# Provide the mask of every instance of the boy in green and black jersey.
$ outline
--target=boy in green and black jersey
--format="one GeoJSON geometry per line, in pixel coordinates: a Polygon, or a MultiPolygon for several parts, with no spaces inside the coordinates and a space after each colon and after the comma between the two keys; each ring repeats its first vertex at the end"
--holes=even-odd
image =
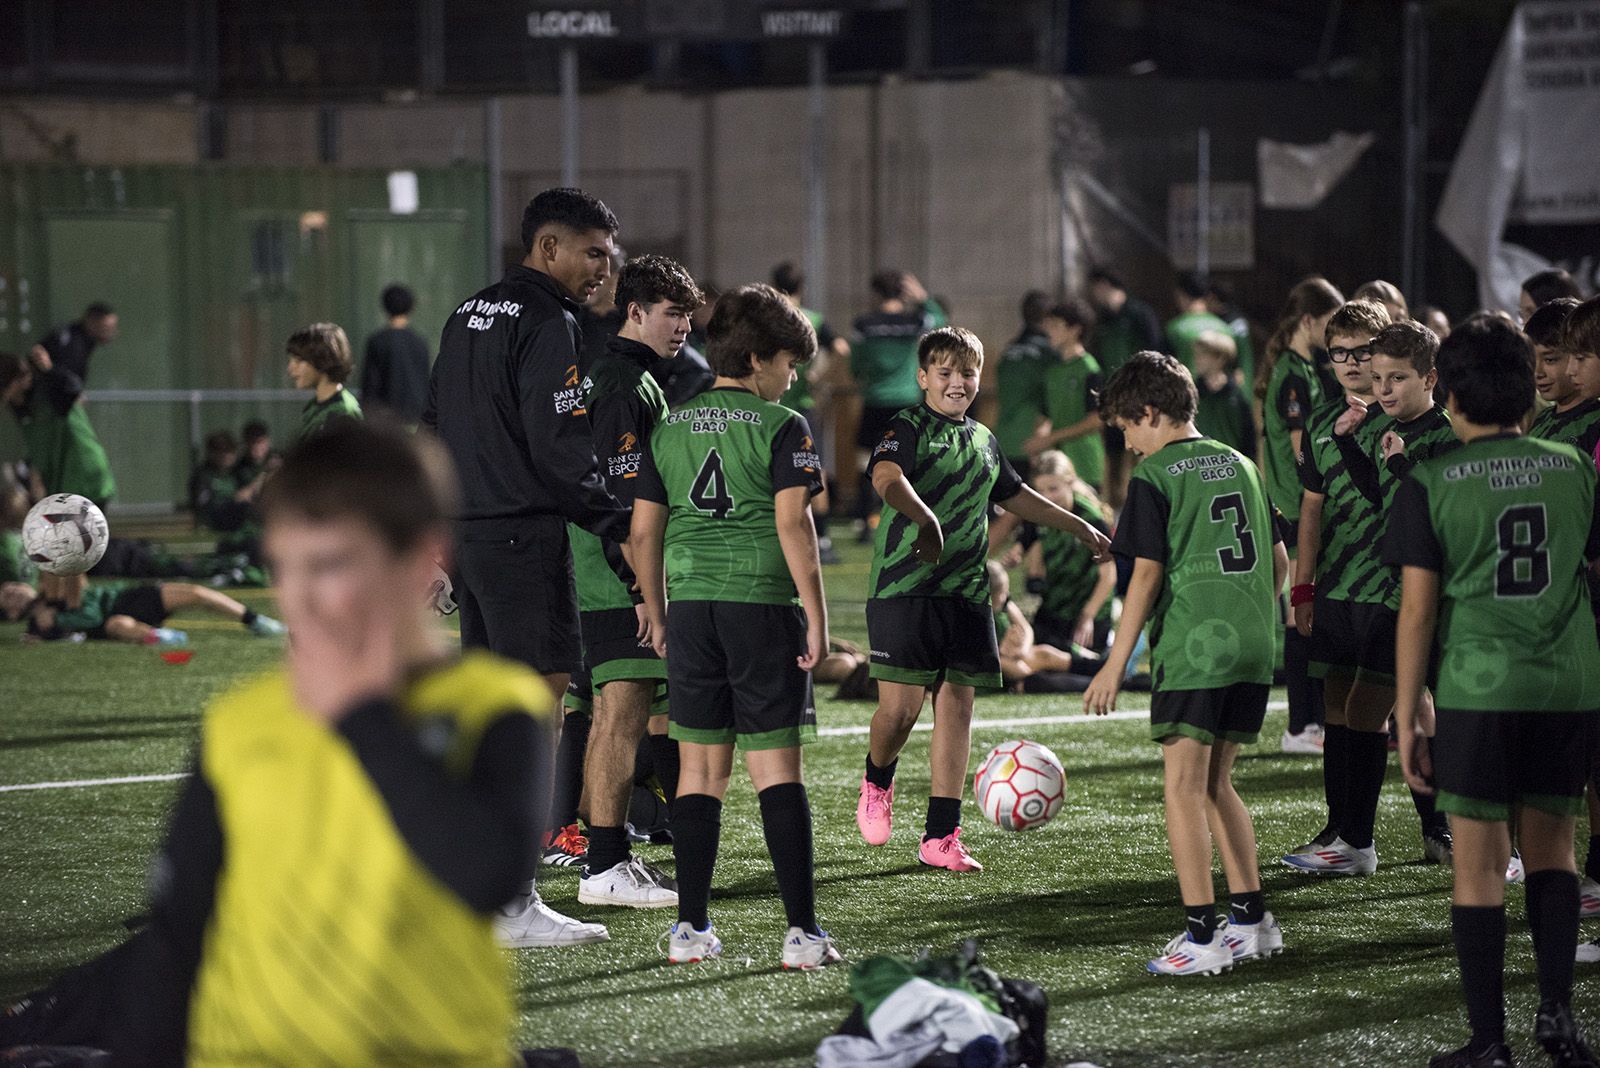
{"type": "MultiPolygon", "coordinates": [[[[1097,561],[1087,546],[1067,532],[1048,527],[1039,530],[1024,559],[1031,587],[1035,578],[1041,579],[1041,600],[1031,625],[1038,643],[1066,650],[1080,649],[1096,658],[1078,666],[1078,670],[1092,674],[1106,648],[1112,625],[1117,566],[1110,560],[1097,561]]],[[[1104,510],[1090,486],[1078,478],[1069,458],[1054,449],[1039,455],[1032,484],[1042,497],[1077,515],[1106,535],[1110,534],[1104,510]]]]}
{"type": "Polygon", "coordinates": [[[287,341],[287,374],[296,388],[312,390],[313,395],[304,408],[296,441],[302,441],[322,433],[340,421],[362,419],[360,404],[345,385],[354,368],[349,341],[343,329],[333,322],[312,323],[296,331],[287,341]]]}
{"type": "Polygon", "coordinates": [[[816,735],[810,669],[827,654],[827,615],[809,500],[821,487],[821,467],[806,420],[775,402],[794,382],[795,368],[815,355],[816,334],[801,313],[771,286],[752,284],[722,295],[708,325],[707,359],[719,375],[710,389],[674,410],[657,426],[641,457],[630,541],[646,608],[646,628],[657,654],[667,658],[671,701],[669,734],[679,741],[682,767],[671,823],[678,888],[678,918],[669,935],[669,958],[675,962],[697,961],[721,953],[707,914],[723,805],[736,744],[743,753],[760,805],[763,828],[788,923],[781,959],[785,968],[815,968],[841,959],[816,921],[811,812],[801,773],[800,745],[816,735]]]}
{"type": "Polygon", "coordinates": [[[1115,553],[1133,558],[1133,569],[1115,642],[1105,664],[1084,694],[1085,711],[1102,715],[1112,710],[1130,658],[1147,619],[1153,664],[1152,737],[1163,745],[1167,833],[1186,914],[1186,926],[1146,968],[1168,975],[1214,974],[1240,961],[1275,953],[1284,945],[1278,924],[1263,904],[1252,818],[1232,786],[1231,771],[1239,746],[1257,741],[1273,673],[1274,634],[1278,624],[1277,593],[1287,569],[1287,558],[1260,473],[1252,461],[1227,447],[1200,436],[1193,422],[1198,397],[1190,374],[1174,357],[1141,352],[1112,377],[1101,399],[1101,414],[1121,428],[1131,449],[1145,457],[1134,473],[1113,544],[1115,553]],[[1213,827],[1232,896],[1228,924],[1219,931],[1212,882],[1213,827]]]}
{"type": "Polygon", "coordinates": [[[36,482],[35,493],[76,493],[104,508],[114,495],[116,488],[107,453],[99,441],[80,398],[84,388],[81,378],[53,364],[42,346],[34,346],[29,362],[10,354],[0,353],[0,401],[9,406],[18,423],[36,482]]]}
{"type": "Polygon", "coordinates": [[[983,358],[981,342],[968,330],[943,327],[924,336],[916,349],[923,402],[894,416],[874,450],[869,473],[886,506],[876,536],[867,610],[872,676],[879,681],[880,702],[871,725],[870,746],[857,809],[858,826],[869,845],[884,845],[891,834],[893,778],[897,761],[931,689],[935,711],[930,800],[919,855],[922,863],[959,872],[982,869],[960,842],[960,803],[966,779],[975,688],[1000,688],[1002,679],[985,569],[990,504],[998,504],[1024,520],[1066,531],[1083,542],[1097,560],[1107,557],[1108,539],[1088,523],[1028,489],[1003,456],[994,434],[966,414],[977,396],[983,358]]]}
{"type": "Polygon", "coordinates": [[[1069,457],[1079,477],[1094,487],[1102,485],[1105,469],[1105,445],[1101,432],[1104,428],[1095,400],[1102,385],[1101,366],[1082,344],[1093,326],[1093,313],[1085,303],[1070,299],[1054,307],[1045,316],[1044,327],[1057,357],[1046,366],[1043,381],[1045,417],[1023,447],[1033,457],[1048,449],[1059,449],[1069,457]]]}
{"type": "Polygon", "coordinates": [[[1402,770],[1413,789],[1437,794],[1439,807],[1452,815],[1455,851],[1452,924],[1472,1037],[1462,1049],[1433,1058],[1434,1068],[1511,1065],[1504,1015],[1505,870],[1512,848],[1507,824],[1515,818],[1526,869],[1526,908],[1535,951],[1540,999],[1535,1035],[1559,1066],[1595,1063],[1569,1011],[1580,892],[1572,848],[1600,708],[1600,661],[1583,572],[1600,554],[1600,523],[1593,463],[1568,446],[1523,438],[1517,428],[1533,402],[1532,347],[1511,325],[1484,315],[1456,327],[1440,349],[1439,371],[1460,450],[1415,465],[1395,498],[1384,550],[1385,562],[1402,569],[1403,586],[1397,644],[1397,716],[1402,770]],[[1436,714],[1431,714],[1421,697],[1437,650],[1436,714]]]}
{"type": "MultiPolygon", "coordinates": [[[[658,686],[668,678],[666,665],[649,643],[637,597],[613,567],[620,548],[569,522],[585,669],[592,689],[592,719],[582,768],[588,825],[587,862],[578,893],[580,903],[669,908],[678,902],[670,881],[651,866],[630,856],[625,824],[639,742],[648,730],[652,756],[669,803],[677,788],[678,744],[667,735],[666,708],[653,708],[658,686]]],[[[615,304],[623,320],[580,384],[606,488],[626,507],[632,506],[644,452],[654,431],[667,416],[667,401],[649,369],[656,360],[674,358],[688,336],[692,313],[704,300],[687,270],[664,256],[646,255],[623,264],[615,288],[615,304]]]]}
{"type": "Polygon", "coordinates": [[[995,386],[998,394],[997,413],[993,428],[1004,456],[1024,478],[1028,477],[1030,460],[1025,445],[1047,415],[1045,404],[1045,374],[1059,358],[1044,327],[1044,319],[1051,305],[1049,295],[1037,289],[1025,294],[1021,304],[1023,323],[1020,333],[1003,351],[995,369],[995,386]]]}
{"type": "Polygon", "coordinates": [[[1600,441],[1600,396],[1584,392],[1571,374],[1572,354],[1565,346],[1562,335],[1564,326],[1571,313],[1581,303],[1575,298],[1558,298],[1540,307],[1528,320],[1523,331],[1533,343],[1535,355],[1534,387],[1548,405],[1537,415],[1528,431],[1529,437],[1571,444],[1583,455],[1592,455],[1600,441]]]}

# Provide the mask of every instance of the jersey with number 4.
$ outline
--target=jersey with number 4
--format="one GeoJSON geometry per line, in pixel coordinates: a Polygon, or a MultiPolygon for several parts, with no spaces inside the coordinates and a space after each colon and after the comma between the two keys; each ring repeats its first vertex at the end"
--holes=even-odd
{"type": "Polygon", "coordinates": [[[1435,697],[1439,708],[1492,711],[1600,711],[1600,658],[1585,579],[1585,561],[1600,557],[1600,520],[1594,463],[1566,445],[1506,434],[1474,441],[1447,455],[1418,465],[1397,494],[1385,544],[1385,561],[1395,567],[1419,567],[1439,574],[1438,644],[1443,651],[1435,697]]]}
{"type": "Polygon", "coordinates": [[[805,486],[808,496],[821,492],[821,463],[804,417],[741,388],[724,388],[706,391],[671,412],[652,434],[641,463],[635,496],[669,508],[665,539],[665,566],[669,599],[791,605],[798,595],[777,535],[774,498],[781,490],[805,486]]]}
{"type": "Polygon", "coordinates": [[[1168,444],[1144,460],[1133,472],[1125,507],[1111,547],[1119,555],[1153,560],[1165,567],[1161,585],[1149,622],[1154,687],[1157,691],[1213,689],[1240,683],[1271,684],[1278,621],[1272,547],[1278,541],[1262,476],[1252,461],[1214,439],[1194,438],[1168,444]]]}

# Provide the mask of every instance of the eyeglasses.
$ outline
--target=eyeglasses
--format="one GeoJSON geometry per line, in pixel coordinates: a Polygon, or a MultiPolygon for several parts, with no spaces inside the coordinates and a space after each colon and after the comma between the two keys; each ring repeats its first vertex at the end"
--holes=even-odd
{"type": "Polygon", "coordinates": [[[1372,359],[1373,351],[1373,345],[1369,343],[1365,345],[1353,348],[1333,347],[1328,350],[1329,359],[1335,363],[1344,363],[1354,360],[1358,362],[1367,362],[1372,359]]]}

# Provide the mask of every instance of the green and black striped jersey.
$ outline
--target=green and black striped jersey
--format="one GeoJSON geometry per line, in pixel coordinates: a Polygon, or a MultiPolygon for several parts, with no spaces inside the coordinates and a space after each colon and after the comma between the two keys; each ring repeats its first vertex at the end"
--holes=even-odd
{"type": "MultiPolygon", "coordinates": [[[[1314,414],[1305,434],[1299,466],[1300,481],[1304,489],[1324,496],[1320,530],[1320,549],[1317,561],[1316,582],[1318,595],[1333,600],[1379,603],[1387,596],[1392,570],[1381,563],[1380,542],[1384,526],[1381,510],[1354,484],[1334,436],[1334,423],[1349,407],[1342,395],[1336,402],[1325,404],[1314,414]]],[[[1356,434],[1375,421],[1387,418],[1374,403],[1356,434]]]]}
{"type": "Polygon", "coordinates": [[[1383,558],[1393,567],[1419,567],[1439,574],[1438,645],[1442,653],[1435,696],[1439,708],[1503,712],[1594,711],[1600,708],[1600,656],[1596,655],[1596,631],[1584,578],[1586,561],[1600,557],[1600,518],[1593,461],[1566,445],[1509,434],[1475,440],[1446,456],[1418,464],[1396,496],[1383,558]]]}
{"type": "MultiPolygon", "coordinates": [[[[1075,623],[1099,580],[1100,567],[1087,547],[1072,535],[1054,528],[1040,527],[1039,540],[1044,567],[1045,588],[1035,618],[1075,623]]],[[[1075,495],[1072,512],[1104,533],[1109,533],[1104,515],[1097,501],[1081,493],[1075,495]]],[[[1112,597],[1107,597],[1095,617],[1110,621],[1112,597]]]]}
{"type": "Polygon", "coordinates": [[[1291,438],[1291,431],[1304,431],[1311,415],[1329,398],[1341,394],[1337,384],[1321,366],[1286,348],[1278,357],[1272,369],[1263,403],[1263,447],[1264,471],[1271,504],[1291,520],[1298,520],[1301,488],[1296,472],[1297,459],[1291,438]]]}
{"type": "Polygon", "coordinates": [[[1593,457],[1600,442],[1600,399],[1592,399],[1583,402],[1564,412],[1558,412],[1554,406],[1544,409],[1535,420],[1528,432],[1530,438],[1538,439],[1573,445],[1581,455],[1593,457]]]}
{"type": "Polygon", "coordinates": [[[869,588],[872,599],[911,596],[957,598],[984,605],[990,603],[986,567],[989,506],[1015,496],[1024,487],[1021,479],[1001,453],[996,436],[970,417],[953,421],[922,404],[905,409],[894,417],[873,452],[867,472],[883,461],[899,466],[914,490],[939,520],[945,542],[941,561],[929,566],[912,555],[918,527],[886,502],[876,534],[869,588]]]}

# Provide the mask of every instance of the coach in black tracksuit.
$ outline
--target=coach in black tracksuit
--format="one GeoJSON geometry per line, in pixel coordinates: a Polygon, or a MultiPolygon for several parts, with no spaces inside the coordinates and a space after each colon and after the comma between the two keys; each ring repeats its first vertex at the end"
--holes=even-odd
{"type": "Polygon", "coordinates": [[[628,537],[629,513],[607,489],[600,473],[580,388],[578,309],[607,274],[617,220],[601,201],[578,190],[556,189],[543,192],[529,204],[521,224],[525,261],[508,269],[503,280],[465,301],[448,319],[432,371],[423,424],[435,430],[453,457],[463,494],[457,522],[457,590],[463,647],[484,647],[539,670],[559,695],[580,656],[578,621],[566,527],[568,520],[617,545],[628,537]]]}

